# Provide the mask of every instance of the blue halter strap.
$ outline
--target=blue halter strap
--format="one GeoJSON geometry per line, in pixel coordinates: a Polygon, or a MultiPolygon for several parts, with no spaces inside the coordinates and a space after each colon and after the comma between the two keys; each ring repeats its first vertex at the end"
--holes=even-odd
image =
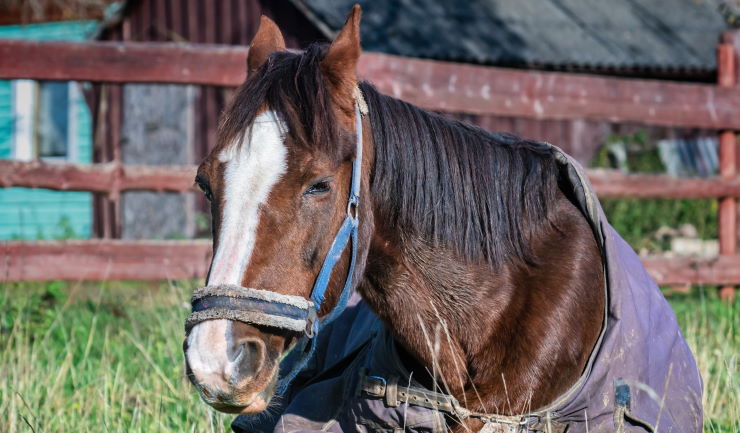
{"type": "Polygon", "coordinates": [[[344,286],[336,306],[321,322],[323,327],[330,322],[345,309],[351,289],[356,258],[358,237],[360,190],[363,140],[362,135],[362,118],[359,103],[355,104],[356,152],[352,170],[351,187],[347,207],[347,214],[328,252],[314,285],[310,299],[314,304],[317,312],[325,298],[325,293],[329,283],[333,269],[341,257],[350,239],[352,243],[350,263],[344,286]]]}
{"type": "Polygon", "coordinates": [[[285,295],[274,292],[232,285],[207,286],[196,290],[191,298],[192,312],[186,320],[186,332],[202,321],[217,319],[225,319],[295,331],[305,331],[307,348],[303,345],[303,352],[290,371],[283,375],[277,386],[278,392],[284,391],[297,374],[304,368],[315,350],[315,336],[345,309],[351,290],[358,246],[359,209],[363,142],[361,95],[355,105],[356,152],[352,170],[351,184],[345,219],[339,229],[326,256],[313,286],[309,300],[299,296],[285,295]],[[351,240],[351,256],[344,286],[335,307],[324,318],[318,319],[318,313],[324,300],[334,267],[340,259],[351,240]]]}

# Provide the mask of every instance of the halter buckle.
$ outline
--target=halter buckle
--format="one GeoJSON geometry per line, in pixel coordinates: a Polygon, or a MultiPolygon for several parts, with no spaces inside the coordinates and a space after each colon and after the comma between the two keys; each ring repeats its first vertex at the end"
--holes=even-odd
{"type": "Polygon", "coordinates": [[[356,194],[351,194],[347,206],[347,215],[352,219],[356,221],[358,218],[359,198],[356,194]]]}
{"type": "Polygon", "coordinates": [[[318,320],[317,311],[314,306],[308,310],[308,316],[306,320],[306,325],[305,334],[307,338],[311,339],[316,336],[318,325],[318,320]]]}

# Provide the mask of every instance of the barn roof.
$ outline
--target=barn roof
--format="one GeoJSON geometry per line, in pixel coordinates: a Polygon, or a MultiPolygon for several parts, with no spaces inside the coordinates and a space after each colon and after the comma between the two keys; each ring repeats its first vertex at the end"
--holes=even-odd
{"type": "MultiPolygon", "coordinates": [[[[359,0],[363,10],[362,38],[364,49],[404,56],[493,65],[614,71],[660,71],[671,73],[707,75],[716,69],[716,45],[727,24],[715,0],[482,0],[459,1],[438,0],[359,0]]],[[[329,38],[342,26],[346,15],[356,0],[289,0],[297,7],[329,38]]]]}

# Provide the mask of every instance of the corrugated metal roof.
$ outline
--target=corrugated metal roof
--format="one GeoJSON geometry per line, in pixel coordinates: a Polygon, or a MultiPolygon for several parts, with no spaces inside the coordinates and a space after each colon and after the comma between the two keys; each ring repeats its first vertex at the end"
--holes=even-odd
{"type": "MultiPolygon", "coordinates": [[[[363,10],[362,41],[364,50],[414,57],[497,65],[541,65],[551,67],[564,67],[700,71],[713,71],[716,66],[715,53],[720,34],[727,29],[727,25],[714,0],[477,0],[461,1],[439,0],[359,0],[363,10]]],[[[346,15],[356,0],[290,0],[320,27],[336,32],[343,24],[346,15]]]]}

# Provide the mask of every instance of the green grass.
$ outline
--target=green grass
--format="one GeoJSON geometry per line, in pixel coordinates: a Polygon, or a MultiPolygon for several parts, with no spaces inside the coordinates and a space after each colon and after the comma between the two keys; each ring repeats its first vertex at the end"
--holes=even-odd
{"type": "Polygon", "coordinates": [[[740,433],[740,375],[737,370],[740,358],[740,301],[732,304],[718,300],[716,287],[709,288],[694,288],[690,295],[673,295],[668,299],[676,314],[682,330],[697,360],[704,383],[705,432],[740,433]]]}
{"type": "MultiPolygon", "coordinates": [[[[201,402],[184,377],[182,351],[183,323],[188,311],[187,301],[195,283],[180,282],[171,284],[121,283],[77,284],[57,283],[43,284],[21,283],[0,285],[0,432],[170,432],[224,432],[233,416],[218,414],[201,402]]],[[[734,306],[720,303],[712,290],[697,290],[694,295],[670,298],[684,332],[697,357],[705,381],[706,432],[740,432],[740,379],[737,368],[740,351],[740,319],[734,306]]]]}
{"type": "Polygon", "coordinates": [[[184,335],[183,322],[188,313],[187,301],[194,286],[188,283],[153,285],[145,283],[104,283],[96,285],[40,284],[5,284],[0,291],[0,432],[225,432],[232,416],[218,414],[200,401],[184,376],[182,345],[184,335]]]}

